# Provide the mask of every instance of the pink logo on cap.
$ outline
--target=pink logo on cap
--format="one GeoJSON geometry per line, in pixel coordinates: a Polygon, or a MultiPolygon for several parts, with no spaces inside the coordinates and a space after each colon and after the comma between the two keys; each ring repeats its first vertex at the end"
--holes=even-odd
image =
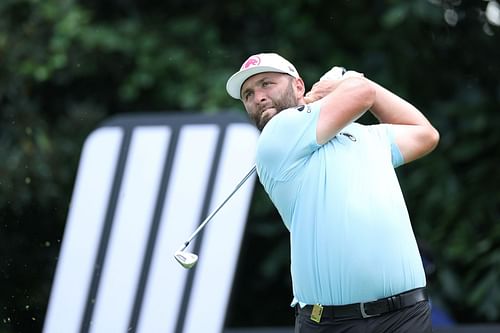
{"type": "Polygon", "coordinates": [[[259,65],[261,61],[260,57],[256,56],[252,56],[243,64],[242,69],[246,69],[253,66],[259,65]]]}

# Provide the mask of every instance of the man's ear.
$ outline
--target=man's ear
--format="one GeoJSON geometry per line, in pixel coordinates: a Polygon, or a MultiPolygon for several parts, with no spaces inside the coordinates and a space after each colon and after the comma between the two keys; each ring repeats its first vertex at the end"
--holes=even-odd
{"type": "Polygon", "coordinates": [[[299,98],[303,98],[305,94],[305,84],[303,80],[300,77],[295,79],[296,97],[299,98]]]}

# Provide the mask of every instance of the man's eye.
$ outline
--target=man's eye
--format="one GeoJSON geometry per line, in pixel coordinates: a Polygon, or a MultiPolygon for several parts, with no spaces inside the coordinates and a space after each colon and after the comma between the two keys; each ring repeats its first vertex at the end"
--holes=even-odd
{"type": "Polygon", "coordinates": [[[271,84],[271,82],[266,81],[262,83],[262,86],[265,87],[271,84]]]}
{"type": "Polygon", "coordinates": [[[244,98],[247,102],[248,100],[252,95],[252,93],[250,92],[248,93],[246,93],[244,97],[244,98]]]}

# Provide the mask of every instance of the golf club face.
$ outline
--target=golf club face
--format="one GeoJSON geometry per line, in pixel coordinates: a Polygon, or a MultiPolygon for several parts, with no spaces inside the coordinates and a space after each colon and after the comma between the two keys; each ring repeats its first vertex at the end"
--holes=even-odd
{"type": "Polygon", "coordinates": [[[238,190],[256,171],[256,164],[252,168],[236,187],[228,196],[210,215],[205,218],[194,232],[174,254],[174,257],[184,268],[189,269],[193,267],[198,261],[198,255],[184,251],[190,243],[215,215],[238,190]]]}
{"type": "Polygon", "coordinates": [[[174,257],[184,268],[189,269],[193,267],[196,263],[198,260],[198,256],[195,254],[187,252],[181,251],[176,251],[174,255],[174,257]]]}

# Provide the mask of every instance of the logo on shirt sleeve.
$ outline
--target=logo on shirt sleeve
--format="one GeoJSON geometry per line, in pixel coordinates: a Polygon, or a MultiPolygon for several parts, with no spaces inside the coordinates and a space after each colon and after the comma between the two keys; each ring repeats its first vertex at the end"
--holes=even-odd
{"type": "Polygon", "coordinates": [[[304,111],[306,108],[306,112],[308,113],[311,113],[311,107],[310,109],[309,105],[301,105],[295,108],[300,112],[304,111]]]}

